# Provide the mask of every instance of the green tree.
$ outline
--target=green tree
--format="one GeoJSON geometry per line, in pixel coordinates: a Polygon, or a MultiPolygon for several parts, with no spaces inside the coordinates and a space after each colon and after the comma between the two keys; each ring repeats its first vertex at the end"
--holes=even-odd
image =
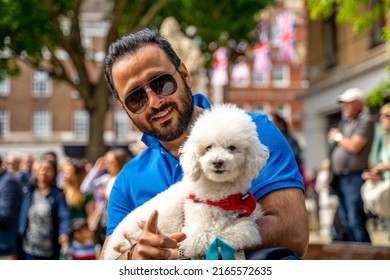
{"type": "MultiPolygon", "coordinates": [[[[317,20],[323,18],[328,18],[335,13],[336,17],[336,21],[341,24],[352,24],[352,28],[355,33],[359,33],[364,31],[371,27],[372,23],[387,14],[390,9],[390,0],[320,0],[322,1],[314,0],[307,0],[307,6],[311,20],[317,20]]],[[[372,108],[377,108],[383,105],[386,98],[389,98],[390,86],[390,79],[381,83],[368,94],[367,101],[368,106],[372,108]]],[[[390,41],[390,26],[383,26],[383,33],[382,37],[383,41],[390,41]]],[[[390,63],[387,69],[390,70],[390,63]]]]}
{"type": "MultiPolygon", "coordinates": [[[[104,120],[109,108],[110,95],[107,88],[101,63],[97,62],[89,50],[83,48],[80,23],[79,19],[82,6],[87,0],[0,0],[0,47],[0,67],[1,73],[18,74],[16,59],[37,68],[44,68],[52,78],[66,82],[78,91],[90,116],[89,142],[86,157],[93,162],[106,150],[103,139],[104,120]],[[65,61],[58,59],[54,52],[60,49],[67,52],[70,61],[65,61]],[[98,78],[93,79],[87,69],[92,65],[98,73],[98,78]],[[69,68],[75,69],[77,76],[70,72],[69,68]]],[[[256,23],[254,16],[272,0],[240,0],[232,1],[224,0],[220,1],[214,0],[138,0],[134,1],[120,0],[107,0],[111,7],[106,16],[110,23],[104,47],[106,53],[110,43],[124,33],[137,30],[145,27],[157,28],[166,15],[174,15],[183,27],[191,25],[195,26],[204,50],[210,41],[216,41],[220,38],[222,33],[229,35],[223,37],[237,40],[250,38],[250,30],[254,28],[256,23]]]]}

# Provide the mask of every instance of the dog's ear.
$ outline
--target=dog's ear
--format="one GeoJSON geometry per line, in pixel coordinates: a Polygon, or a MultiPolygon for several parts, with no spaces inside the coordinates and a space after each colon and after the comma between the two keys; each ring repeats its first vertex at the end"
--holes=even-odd
{"type": "Polygon", "coordinates": [[[248,181],[250,181],[257,177],[260,171],[265,165],[266,164],[269,157],[269,151],[267,147],[260,143],[260,142],[257,137],[254,138],[257,138],[252,140],[250,144],[248,148],[248,155],[246,158],[246,167],[244,173],[244,177],[248,181]]]}
{"type": "Polygon", "coordinates": [[[196,144],[192,143],[189,138],[181,148],[180,151],[180,160],[181,166],[183,170],[184,175],[191,179],[193,181],[197,181],[200,177],[201,171],[198,152],[196,149],[196,144]]]}

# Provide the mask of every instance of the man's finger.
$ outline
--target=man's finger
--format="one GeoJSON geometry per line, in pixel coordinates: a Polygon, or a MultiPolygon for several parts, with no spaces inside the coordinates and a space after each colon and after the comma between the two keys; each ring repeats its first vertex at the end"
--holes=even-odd
{"type": "Polygon", "coordinates": [[[131,236],[126,233],[124,233],[124,237],[129,241],[130,245],[134,245],[132,244],[137,243],[137,239],[135,237],[131,236]]]}
{"type": "Polygon", "coordinates": [[[154,210],[150,216],[144,227],[144,230],[148,231],[152,233],[158,234],[159,233],[157,225],[158,223],[158,214],[157,210],[154,210]]]}
{"type": "Polygon", "coordinates": [[[114,246],[114,250],[116,250],[118,252],[122,254],[123,253],[129,250],[130,246],[124,245],[119,245],[115,247],[114,246]]]}
{"type": "Polygon", "coordinates": [[[177,242],[179,243],[179,242],[183,241],[186,237],[185,233],[181,232],[176,232],[178,233],[173,233],[169,235],[168,236],[173,239],[177,242]]]}

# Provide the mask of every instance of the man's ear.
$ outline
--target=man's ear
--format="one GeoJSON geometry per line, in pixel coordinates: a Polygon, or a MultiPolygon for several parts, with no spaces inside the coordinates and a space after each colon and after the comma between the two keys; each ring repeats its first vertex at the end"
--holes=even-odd
{"type": "Polygon", "coordinates": [[[187,84],[191,89],[192,85],[192,81],[190,75],[190,74],[187,68],[183,62],[181,62],[181,63],[178,69],[179,69],[180,72],[182,76],[185,80],[187,84]]]}

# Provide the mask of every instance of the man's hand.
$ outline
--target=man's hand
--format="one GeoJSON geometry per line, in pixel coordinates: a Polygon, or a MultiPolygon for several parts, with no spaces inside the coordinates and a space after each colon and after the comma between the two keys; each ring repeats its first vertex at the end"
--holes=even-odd
{"type": "MultiPolygon", "coordinates": [[[[166,235],[160,232],[157,226],[158,222],[158,212],[154,210],[147,222],[140,223],[139,225],[142,230],[141,234],[137,241],[137,244],[134,248],[132,255],[132,259],[135,260],[160,259],[158,260],[171,259],[177,259],[177,251],[178,243],[186,238],[185,234],[181,232],[166,235]]],[[[132,245],[135,242],[130,237],[129,241],[132,245]]]]}

